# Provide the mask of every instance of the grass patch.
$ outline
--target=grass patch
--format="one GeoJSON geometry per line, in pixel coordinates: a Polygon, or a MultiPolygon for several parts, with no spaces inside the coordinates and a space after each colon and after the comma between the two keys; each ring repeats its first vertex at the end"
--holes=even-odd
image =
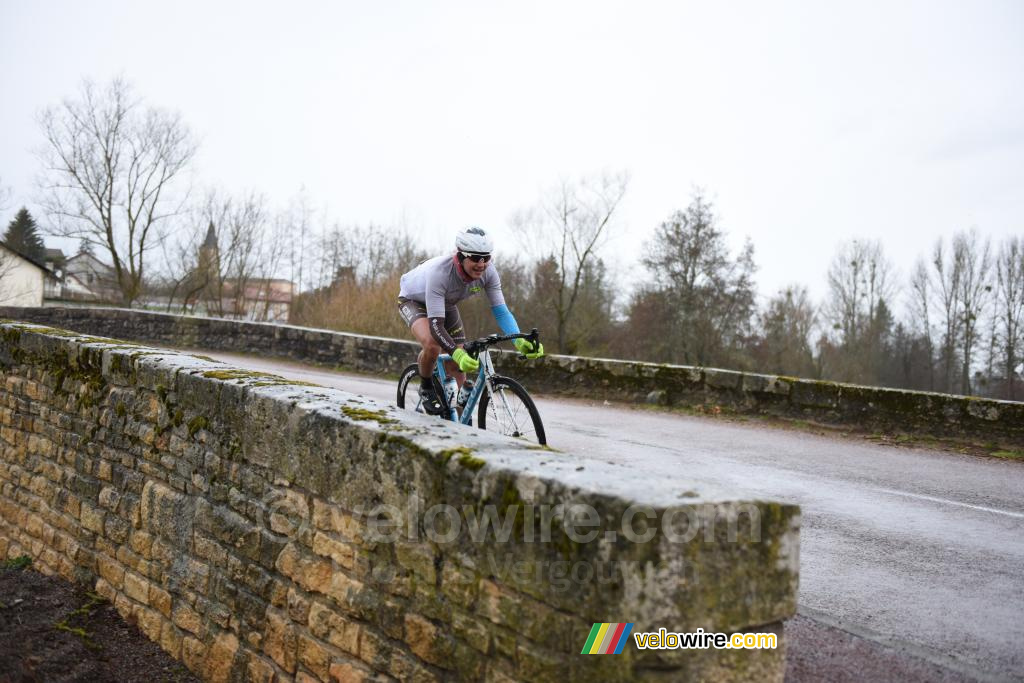
{"type": "Polygon", "coordinates": [[[1024,452],[1020,451],[1004,450],[996,450],[991,452],[992,457],[1014,460],[1024,460],[1024,452]]]}
{"type": "Polygon", "coordinates": [[[84,626],[74,625],[71,623],[76,620],[85,621],[91,616],[95,609],[106,602],[102,597],[94,593],[88,593],[89,600],[62,620],[54,624],[54,628],[61,631],[65,631],[81,639],[86,647],[97,650],[101,647],[93,641],[90,635],[84,626]]]}
{"type": "Polygon", "coordinates": [[[7,560],[0,564],[0,568],[7,570],[23,570],[29,568],[32,564],[32,558],[26,555],[22,555],[7,560]]]}

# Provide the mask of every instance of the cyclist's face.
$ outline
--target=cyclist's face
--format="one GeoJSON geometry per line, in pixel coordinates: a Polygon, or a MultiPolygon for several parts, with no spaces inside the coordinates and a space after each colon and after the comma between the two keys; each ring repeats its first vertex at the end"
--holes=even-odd
{"type": "Polygon", "coordinates": [[[483,274],[489,265],[489,261],[481,261],[477,262],[469,258],[465,258],[461,260],[463,268],[467,275],[473,279],[479,279],[483,274]]]}

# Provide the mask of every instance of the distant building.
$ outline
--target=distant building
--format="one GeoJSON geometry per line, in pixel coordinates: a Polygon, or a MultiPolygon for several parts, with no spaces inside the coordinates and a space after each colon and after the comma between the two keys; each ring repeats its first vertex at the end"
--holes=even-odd
{"type": "Polygon", "coordinates": [[[61,299],[64,288],[64,268],[66,257],[61,249],[51,248],[45,249],[45,258],[44,265],[53,275],[52,279],[47,277],[44,290],[44,299],[61,299]]]}
{"type": "Polygon", "coordinates": [[[42,306],[48,279],[52,280],[54,276],[43,264],[12,249],[0,242],[0,305],[9,306],[34,307],[42,306]]]}
{"type": "Polygon", "coordinates": [[[60,248],[45,248],[45,260],[44,264],[56,277],[62,275],[66,260],[66,256],[60,248]]]}
{"type": "Polygon", "coordinates": [[[221,298],[221,310],[225,316],[237,319],[278,322],[287,322],[294,294],[294,283],[283,279],[247,279],[241,287],[236,280],[225,280],[221,298]]]}
{"type": "Polygon", "coordinates": [[[61,294],[58,298],[114,303],[120,302],[122,295],[117,282],[116,271],[89,252],[80,252],[64,262],[61,294]]]}
{"type": "Polygon", "coordinates": [[[294,296],[295,285],[290,281],[282,279],[248,278],[229,278],[221,279],[220,268],[221,263],[215,227],[211,220],[204,243],[199,248],[198,265],[190,278],[195,281],[208,283],[187,303],[195,313],[245,320],[287,322],[294,296]]]}

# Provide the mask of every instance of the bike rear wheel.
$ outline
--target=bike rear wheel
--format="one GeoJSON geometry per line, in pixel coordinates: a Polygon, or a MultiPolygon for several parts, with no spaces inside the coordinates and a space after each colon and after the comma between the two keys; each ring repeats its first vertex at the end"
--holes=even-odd
{"type": "Polygon", "coordinates": [[[424,412],[420,406],[419,391],[419,375],[418,364],[414,363],[405,368],[402,372],[399,379],[397,390],[396,403],[399,408],[413,410],[420,412],[424,412]]]}
{"type": "Polygon", "coordinates": [[[486,390],[481,394],[478,412],[478,426],[482,429],[487,429],[502,434],[532,441],[541,445],[546,445],[546,437],[541,419],[535,404],[524,387],[518,382],[510,378],[497,376],[491,378],[492,396],[490,390],[486,390]]]}
{"type": "MultiPolygon", "coordinates": [[[[414,363],[406,367],[401,373],[397,388],[396,403],[399,408],[432,415],[422,408],[419,392],[420,386],[418,364],[414,363]]],[[[435,391],[441,402],[443,412],[439,417],[444,417],[448,414],[449,406],[436,374],[432,378],[435,391]]]]}

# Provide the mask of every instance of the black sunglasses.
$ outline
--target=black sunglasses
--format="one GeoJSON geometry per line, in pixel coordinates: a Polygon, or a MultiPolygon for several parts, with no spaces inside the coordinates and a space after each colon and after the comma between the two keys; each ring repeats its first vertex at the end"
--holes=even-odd
{"type": "Polygon", "coordinates": [[[478,254],[474,253],[460,252],[462,258],[467,258],[471,260],[476,263],[485,262],[489,262],[491,259],[491,254],[478,254]]]}

